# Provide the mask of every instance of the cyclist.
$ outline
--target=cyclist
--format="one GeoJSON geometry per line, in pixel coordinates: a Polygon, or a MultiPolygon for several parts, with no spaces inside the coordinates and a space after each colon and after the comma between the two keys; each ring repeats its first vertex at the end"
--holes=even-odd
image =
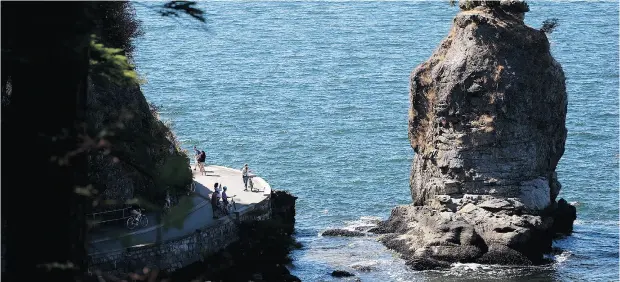
{"type": "Polygon", "coordinates": [[[137,216],[136,217],[142,214],[142,210],[139,204],[135,203],[133,204],[132,204],[130,208],[131,208],[130,212],[133,216],[137,216]]]}

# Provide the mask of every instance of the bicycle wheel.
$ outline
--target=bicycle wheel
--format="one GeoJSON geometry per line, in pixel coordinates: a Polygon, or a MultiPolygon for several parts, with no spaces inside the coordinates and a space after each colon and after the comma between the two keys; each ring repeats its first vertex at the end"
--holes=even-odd
{"type": "Polygon", "coordinates": [[[138,224],[138,223],[133,216],[131,217],[129,217],[126,222],[126,226],[129,230],[133,230],[138,224]]]}
{"type": "Polygon", "coordinates": [[[146,227],[148,224],[148,219],[146,215],[142,215],[139,221],[140,226],[142,227],[146,227]]]}

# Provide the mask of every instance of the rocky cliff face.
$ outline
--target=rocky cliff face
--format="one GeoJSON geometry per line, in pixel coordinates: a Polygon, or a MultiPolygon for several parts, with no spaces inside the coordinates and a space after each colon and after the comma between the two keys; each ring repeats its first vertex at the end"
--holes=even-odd
{"type": "Polygon", "coordinates": [[[131,58],[133,49],[133,40],[142,33],[132,4],[125,1],[101,1],[93,4],[91,14],[95,18],[97,41],[102,47],[91,48],[91,67],[86,105],[86,127],[88,135],[95,139],[96,147],[90,151],[88,162],[89,180],[98,192],[95,209],[109,209],[110,205],[105,205],[105,200],[113,200],[118,203],[138,197],[158,206],[162,204],[167,190],[171,191],[173,202],[177,193],[184,192],[186,186],[191,184],[192,176],[187,155],[180,148],[175,136],[167,125],[158,119],[157,111],[151,107],[144,96],[136,79],[124,79],[114,75],[110,67],[102,67],[109,63],[105,63],[103,47],[122,49],[123,53],[114,53],[114,58],[122,55],[131,58]]]}
{"type": "MultiPolygon", "coordinates": [[[[561,67],[551,56],[546,33],[524,25],[523,18],[529,7],[523,1],[461,1],[459,5],[462,11],[456,16],[449,34],[435,51],[429,60],[417,67],[411,75],[410,88],[409,138],[415,152],[410,181],[411,192],[414,205],[395,208],[389,220],[379,225],[378,232],[392,234],[383,237],[384,242],[409,257],[413,266],[442,265],[438,262],[467,261],[526,264],[540,262],[543,252],[550,249],[554,223],[553,213],[558,210],[555,201],[561,186],[554,171],[563,153],[566,136],[565,122],[567,103],[564,74],[561,67]]],[[[563,222],[565,230],[573,228],[574,208],[561,201],[561,209],[568,209],[568,214],[555,222],[563,222]]]]}
{"type": "Polygon", "coordinates": [[[416,153],[411,176],[411,192],[415,204],[423,205],[435,195],[486,194],[507,197],[522,197],[526,206],[535,210],[543,209],[557,196],[559,185],[554,170],[563,153],[566,136],[565,122],[567,103],[564,74],[561,67],[551,56],[545,33],[527,26],[522,22],[523,9],[511,14],[505,10],[517,5],[501,5],[496,1],[494,6],[481,5],[473,9],[461,12],[455,17],[452,29],[429,60],[416,68],[412,73],[410,85],[411,107],[409,121],[410,142],[416,153]]]}
{"type": "MultiPolygon", "coordinates": [[[[147,102],[138,85],[132,86],[121,86],[103,81],[92,81],[87,98],[87,123],[92,136],[96,136],[100,134],[107,135],[103,139],[110,143],[105,150],[100,150],[92,153],[89,157],[89,179],[102,196],[100,200],[114,200],[120,203],[138,197],[145,199],[152,203],[158,203],[164,200],[166,188],[172,192],[176,190],[183,191],[192,181],[192,176],[187,155],[180,150],[175,137],[168,127],[158,118],[147,102]]],[[[100,206],[105,209],[110,207],[100,206]]]]}

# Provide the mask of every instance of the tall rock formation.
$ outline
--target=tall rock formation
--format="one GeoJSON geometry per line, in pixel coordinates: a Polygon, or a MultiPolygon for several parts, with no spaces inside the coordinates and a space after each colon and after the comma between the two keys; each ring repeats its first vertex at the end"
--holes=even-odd
{"type": "Polygon", "coordinates": [[[430,58],[412,72],[410,84],[409,138],[415,152],[410,181],[413,205],[394,208],[389,220],[379,225],[378,233],[392,233],[383,237],[385,244],[406,254],[414,268],[426,268],[454,261],[476,261],[485,263],[526,264],[541,262],[543,252],[550,248],[554,230],[571,230],[576,210],[562,199],[560,209],[555,201],[561,187],[555,172],[559,160],[563,154],[567,131],[565,125],[567,99],[563,69],[550,55],[549,44],[545,32],[524,25],[523,18],[529,7],[522,1],[460,1],[461,12],[455,17],[450,32],[430,58]],[[561,215],[553,216],[560,210],[569,212],[561,215]]]}

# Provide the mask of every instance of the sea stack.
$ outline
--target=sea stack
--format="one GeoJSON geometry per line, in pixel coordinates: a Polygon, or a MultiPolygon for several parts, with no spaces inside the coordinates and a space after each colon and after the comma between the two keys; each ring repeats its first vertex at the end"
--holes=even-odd
{"type": "Polygon", "coordinates": [[[388,220],[379,224],[375,231],[384,234],[381,239],[387,246],[400,252],[414,269],[429,269],[455,262],[473,262],[499,264],[543,264],[543,253],[550,250],[553,237],[559,233],[570,233],[577,211],[564,200],[555,201],[561,188],[555,170],[563,153],[567,134],[566,124],[567,98],[563,69],[551,56],[549,43],[545,32],[526,26],[523,21],[528,5],[523,1],[497,1],[459,1],[460,11],[454,19],[450,32],[428,60],[417,67],[411,74],[410,85],[409,139],[415,152],[410,180],[413,204],[394,208],[388,220]]]}

